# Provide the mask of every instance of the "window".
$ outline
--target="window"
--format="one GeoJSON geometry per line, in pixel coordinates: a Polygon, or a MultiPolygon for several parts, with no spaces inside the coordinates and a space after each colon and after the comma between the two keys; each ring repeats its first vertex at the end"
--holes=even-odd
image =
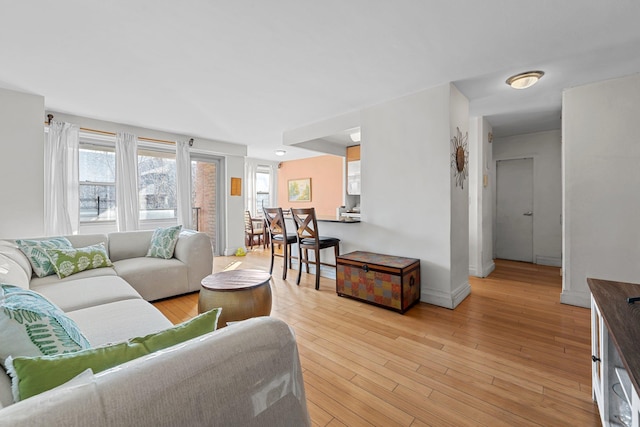
{"type": "MultiPolygon", "coordinates": [[[[88,137],[81,141],[79,153],[79,172],[80,222],[116,221],[116,180],[115,149],[111,141],[94,141],[88,137]]],[[[138,149],[138,179],[140,220],[171,219],[177,218],[176,176],[175,152],[157,151],[143,147],[138,149]]]]}
{"type": "Polygon", "coordinates": [[[263,207],[270,207],[271,204],[270,199],[270,168],[265,166],[258,166],[256,170],[256,211],[255,215],[261,215],[263,211],[263,207]]]}
{"type": "Polygon", "coordinates": [[[139,196],[140,220],[171,219],[177,218],[176,156],[174,152],[153,151],[148,149],[138,149],[138,174],[139,196]]]}
{"type": "Polygon", "coordinates": [[[107,147],[88,144],[82,144],[79,150],[79,182],[80,222],[111,221],[116,220],[115,203],[115,150],[111,147],[107,147]]]}

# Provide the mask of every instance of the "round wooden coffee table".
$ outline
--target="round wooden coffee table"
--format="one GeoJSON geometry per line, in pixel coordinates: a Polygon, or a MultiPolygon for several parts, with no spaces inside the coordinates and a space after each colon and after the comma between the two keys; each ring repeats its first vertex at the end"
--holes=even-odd
{"type": "Polygon", "coordinates": [[[227,322],[238,321],[259,316],[269,316],[272,304],[270,281],[271,275],[265,271],[249,269],[224,271],[211,274],[202,279],[198,306],[199,314],[217,307],[223,307],[219,318],[218,327],[226,326],[227,322]]]}

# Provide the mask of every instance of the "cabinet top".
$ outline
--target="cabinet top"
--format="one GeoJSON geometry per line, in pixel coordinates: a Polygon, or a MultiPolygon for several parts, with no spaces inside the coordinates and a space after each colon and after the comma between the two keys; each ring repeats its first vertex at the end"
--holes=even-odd
{"type": "Polygon", "coordinates": [[[599,309],[610,336],[630,377],[637,394],[640,396],[640,302],[633,304],[627,303],[627,298],[640,297],[640,284],[611,281],[590,278],[586,279],[594,300],[599,309]]]}
{"type": "Polygon", "coordinates": [[[360,160],[360,145],[354,145],[356,146],[351,146],[347,147],[347,161],[355,161],[360,160]]]}

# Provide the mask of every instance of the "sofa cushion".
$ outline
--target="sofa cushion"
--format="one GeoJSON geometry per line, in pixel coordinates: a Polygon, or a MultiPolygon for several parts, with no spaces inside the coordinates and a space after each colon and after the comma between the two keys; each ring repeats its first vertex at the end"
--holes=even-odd
{"type": "Polygon", "coordinates": [[[141,299],[140,294],[135,291],[124,279],[114,275],[108,276],[84,278],[73,280],[60,281],[56,283],[47,283],[39,285],[32,285],[32,289],[42,294],[52,302],[60,307],[63,311],[68,312],[88,307],[129,299],[141,299]]]}
{"type": "Polygon", "coordinates": [[[145,300],[151,301],[189,292],[188,283],[188,270],[186,265],[175,258],[169,259],[143,257],[139,258],[125,259],[114,262],[114,267],[118,275],[125,280],[138,291],[145,300]]]}
{"type": "Polygon", "coordinates": [[[12,378],[14,396],[14,400],[18,401],[40,393],[67,382],[87,369],[91,369],[95,374],[134,359],[211,332],[216,330],[220,309],[213,309],[183,323],[156,333],[130,339],[127,341],[105,346],[92,348],[65,355],[34,357],[22,357],[8,358],[6,363],[8,371],[12,378]]]}
{"type": "Polygon", "coordinates": [[[0,240],[0,254],[4,255],[12,260],[20,266],[25,273],[28,278],[31,278],[33,274],[33,271],[30,263],[28,259],[24,254],[17,246],[13,240],[0,240]]]}
{"type": "Polygon", "coordinates": [[[108,245],[109,239],[106,234],[79,234],[77,235],[68,235],[64,237],[67,237],[73,247],[84,247],[98,244],[103,243],[108,250],[108,245]]]}
{"type": "Polygon", "coordinates": [[[6,283],[18,286],[24,289],[29,289],[29,277],[21,266],[11,258],[1,253],[0,254],[0,283],[6,283]]]}
{"type": "Polygon", "coordinates": [[[60,279],[56,274],[44,277],[43,278],[33,277],[30,282],[30,288],[33,289],[46,284],[50,284],[63,283],[67,281],[74,280],[84,279],[92,277],[105,276],[117,276],[116,270],[112,267],[105,267],[105,268],[86,270],[68,277],[60,279]]]}
{"type": "Polygon", "coordinates": [[[21,251],[27,256],[35,273],[39,277],[44,277],[53,274],[55,271],[45,250],[45,249],[64,248],[72,247],[71,241],[64,237],[56,237],[52,238],[39,240],[37,239],[32,240],[26,239],[17,239],[16,243],[21,251]]]}
{"type": "Polygon", "coordinates": [[[13,397],[11,391],[11,380],[7,373],[6,373],[4,369],[0,369],[0,410],[4,407],[10,406],[13,402],[13,397]]]}
{"type": "Polygon", "coordinates": [[[45,248],[45,252],[59,278],[64,278],[77,273],[87,270],[108,267],[113,265],[108,256],[106,246],[102,243],[80,248],[45,248]]]}
{"type": "Polygon", "coordinates": [[[145,257],[148,251],[151,240],[153,234],[153,230],[140,230],[138,231],[114,232],[109,234],[109,254],[110,258],[113,262],[126,259],[141,257],[145,257]]]}
{"type": "Polygon", "coordinates": [[[171,322],[155,307],[142,299],[128,299],[94,306],[67,312],[68,317],[74,320],[93,346],[122,341],[135,336],[142,336],[162,330],[172,326],[171,322]]]}
{"type": "Polygon", "coordinates": [[[25,356],[52,355],[77,351],[89,347],[89,341],[81,332],[76,323],[68,317],[56,306],[41,295],[31,290],[26,290],[16,286],[4,284],[0,284],[0,360],[4,360],[9,356],[25,356]]]}
{"type": "Polygon", "coordinates": [[[147,257],[151,257],[169,259],[173,257],[175,247],[183,225],[174,226],[165,228],[157,228],[153,233],[148,251],[146,255],[147,257]]]}

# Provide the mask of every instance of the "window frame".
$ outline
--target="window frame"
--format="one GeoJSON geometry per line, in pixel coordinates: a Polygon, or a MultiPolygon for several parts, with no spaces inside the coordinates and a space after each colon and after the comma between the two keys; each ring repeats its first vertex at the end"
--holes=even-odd
{"type": "MultiPolygon", "coordinates": [[[[88,135],[84,133],[80,133],[79,138],[79,151],[84,150],[103,151],[115,153],[115,141],[100,136],[88,135]]],[[[108,181],[96,181],[86,180],[82,181],[78,175],[78,185],[79,183],[78,193],[79,211],[83,201],[80,198],[81,192],[80,190],[81,186],[108,186],[113,187],[114,191],[114,208],[117,207],[117,202],[115,199],[116,175],[114,170],[114,177],[112,182],[108,181]]],[[[96,216],[95,219],[85,220],[79,212],[79,221],[80,225],[103,224],[112,224],[116,222],[116,218],[100,219],[96,216]]],[[[80,156],[78,156],[78,160],[80,163],[80,156]]],[[[98,208],[98,215],[99,213],[99,206],[98,208]]]]}
{"type": "Polygon", "coordinates": [[[260,217],[264,214],[258,205],[259,201],[259,195],[267,195],[267,200],[269,203],[267,207],[271,204],[272,196],[271,192],[273,176],[272,172],[272,168],[266,165],[257,165],[255,172],[255,192],[254,196],[255,204],[255,210],[254,215],[260,217]],[[267,175],[269,179],[268,188],[270,188],[266,191],[258,191],[257,185],[258,179],[258,174],[262,174],[267,175]]]}
{"type": "MultiPolygon", "coordinates": [[[[140,161],[141,153],[146,153],[146,157],[152,157],[154,156],[147,153],[157,153],[161,155],[155,157],[168,158],[173,160],[175,165],[177,155],[175,146],[169,146],[163,144],[143,142],[139,140],[137,150],[138,182],[138,195],[141,196],[140,189],[141,180],[140,177],[140,161]]],[[[177,170],[174,170],[176,174],[174,176],[174,192],[176,199],[172,217],[162,218],[149,218],[143,219],[142,214],[143,211],[150,211],[147,209],[143,209],[141,203],[139,203],[139,221],[142,223],[177,223],[177,207],[178,203],[177,196],[177,170]]]]}
{"type": "MultiPolygon", "coordinates": [[[[115,136],[80,132],[79,139],[79,149],[94,149],[115,152],[115,136]]],[[[176,157],[176,147],[168,144],[161,144],[148,142],[144,142],[138,139],[137,150],[138,182],[138,194],[140,194],[139,186],[140,178],[139,173],[140,151],[150,153],[156,152],[167,155],[175,161],[176,157]]],[[[141,214],[143,210],[139,205],[139,221],[142,230],[152,225],[160,226],[177,224],[177,199],[174,211],[174,216],[170,218],[165,218],[143,219],[141,214]]],[[[102,226],[111,227],[116,224],[116,218],[100,220],[99,219],[83,220],[81,216],[79,221],[81,227],[102,226]]],[[[114,179],[113,183],[109,182],[87,181],[79,181],[79,187],[83,185],[107,185],[115,187],[117,184],[117,177],[114,173],[114,179]]],[[[175,190],[177,195],[177,177],[176,175],[175,190]]],[[[114,207],[117,208],[117,201],[114,201],[114,207]]]]}

